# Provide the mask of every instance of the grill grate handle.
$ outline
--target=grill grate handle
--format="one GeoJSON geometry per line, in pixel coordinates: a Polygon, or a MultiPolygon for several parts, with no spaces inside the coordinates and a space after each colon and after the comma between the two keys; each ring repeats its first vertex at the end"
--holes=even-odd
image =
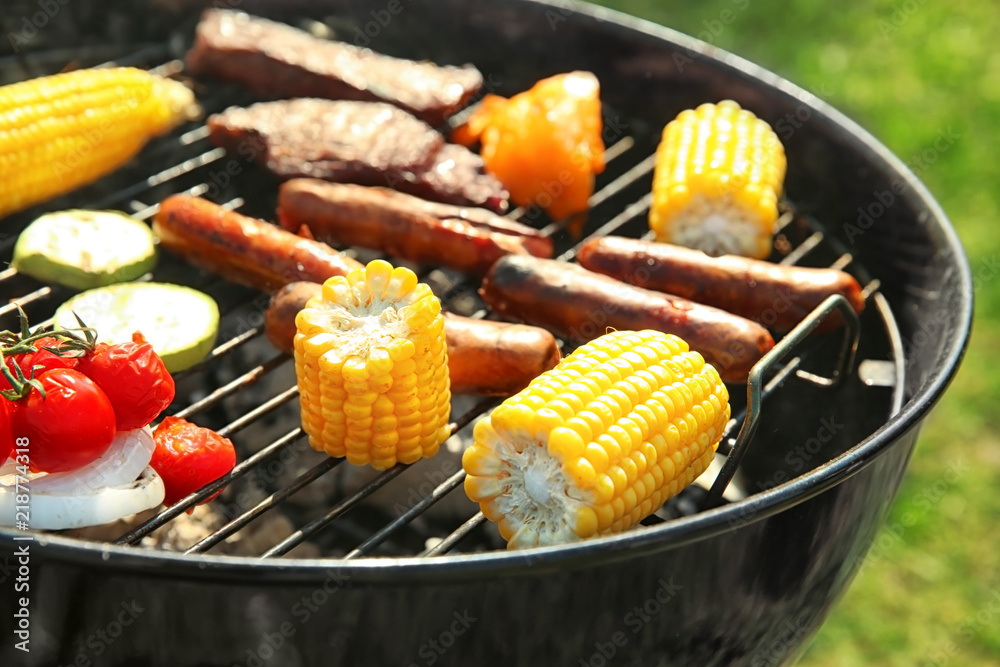
{"type": "MultiPolygon", "coordinates": [[[[702,503],[701,510],[713,508],[721,504],[722,496],[740,464],[758,425],[765,388],[763,379],[824,321],[829,316],[837,309],[843,315],[845,324],[843,341],[835,369],[830,377],[820,376],[797,369],[796,373],[799,378],[824,387],[834,388],[853,368],[860,335],[860,321],[847,299],[840,295],[831,295],[805,318],[750,370],[747,385],[747,409],[743,424],[734,444],[711,488],[702,503]]],[[[781,373],[778,379],[782,380],[789,373],[781,373]]],[[[797,367],[797,362],[786,367],[797,367]]]]}

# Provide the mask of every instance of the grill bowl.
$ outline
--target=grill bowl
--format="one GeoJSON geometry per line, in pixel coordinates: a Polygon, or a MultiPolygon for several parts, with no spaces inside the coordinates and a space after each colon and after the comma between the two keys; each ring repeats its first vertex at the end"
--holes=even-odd
{"type": "MultiPolygon", "coordinates": [[[[523,1],[443,0],[410,5],[383,26],[368,2],[298,2],[281,4],[282,12],[325,18],[332,14],[349,36],[377,21],[369,36],[375,50],[444,62],[474,62],[500,92],[522,90],[544,75],[572,69],[591,69],[602,81],[602,99],[641,136],[651,136],[682,108],[731,97],[780,129],[783,118],[799,118],[801,127],[782,135],[791,164],[786,193],[801,212],[814,215],[880,282],[906,347],[902,408],[890,417],[875,414],[849,386],[836,401],[846,407],[843,452],[782,484],[732,504],[615,537],[521,553],[455,554],[428,559],[292,560],[176,555],[40,535],[30,544],[32,654],[20,654],[6,641],[0,654],[10,664],[71,664],[81,655],[100,664],[197,665],[332,664],[525,664],[760,665],[790,661],[855,574],[891,505],[923,419],[957,369],[969,332],[972,308],[971,274],[958,240],[941,208],[901,161],[838,111],[773,74],[674,31],[601,9],[523,1]],[[850,226],[886,191],[895,199],[859,236],[850,226]]],[[[18,533],[0,528],[0,554],[8,568],[17,564],[18,533]]],[[[13,637],[15,594],[0,597],[0,629],[13,637]]],[[[278,3],[246,0],[239,8],[271,16],[278,3]]],[[[806,411],[818,421],[823,411],[800,402],[771,412],[806,411]]],[[[166,15],[173,25],[191,27],[195,12],[166,15]]],[[[798,442],[773,441],[778,461],[798,442]]],[[[805,391],[806,401],[824,400],[805,391]]]]}

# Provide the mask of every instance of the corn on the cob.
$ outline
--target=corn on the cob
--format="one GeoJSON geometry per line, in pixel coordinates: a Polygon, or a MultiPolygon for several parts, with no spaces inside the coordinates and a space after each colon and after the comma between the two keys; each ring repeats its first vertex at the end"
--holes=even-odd
{"type": "Polygon", "coordinates": [[[711,255],[736,254],[762,259],[770,255],[773,230],[778,214],[777,202],[782,190],[786,167],[785,149],[769,125],[731,100],[714,104],[704,104],[693,110],[685,110],[664,128],[656,156],[649,222],[657,240],[700,249],[711,255]]]}
{"type": "Polygon", "coordinates": [[[504,402],[474,427],[474,443],[463,455],[466,492],[488,519],[497,523],[510,548],[555,544],[626,530],[640,521],[698,477],[711,461],[730,414],[727,389],[714,368],[676,336],[648,331],[609,333],[576,350],[552,370],[539,375],[526,389],[504,402]]]}
{"type": "Polygon", "coordinates": [[[0,217],[86,184],[122,165],[135,155],[150,138],[168,130],[197,111],[192,92],[180,82],[171,81],[134,68],[82,69],[0,87],[0,217]]]}
{"type": "Polygon", "coordinates": [[[344,276],[327,279],[320,295],[312,298],[296,317],[297,332],[294,341],[295,366],[300,394],[302,423],[313,448],[360,465],[369,463],[376,469],[387,469],[398,462],[409,463],[435,454],[449,434],[450,387],[443,319],[440,304],[427,285],[419,282],[413,271],[377,260],[344,276]]]}

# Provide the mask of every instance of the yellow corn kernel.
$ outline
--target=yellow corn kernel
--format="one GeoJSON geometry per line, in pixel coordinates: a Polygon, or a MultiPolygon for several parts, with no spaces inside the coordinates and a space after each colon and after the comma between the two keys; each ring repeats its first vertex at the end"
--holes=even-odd
{"type": "Polygon", "coordinates": [[[657,240],[700,249],[712,255],[735,254],[764,259],[771,253],[773,229],[778,216],[777,203],[782,191],[786,168],[786,158],[782,144],[769,125],[731,100],[714,104],[704,104],[693,110],[684,111],[665,127],[656,154],[649,222],[657,240]]]}
{"type": "Polygon", "coordinates": [[[415,274],[404,268],[395,268],[379,259],[344,276],[327,279],[321,294],[310,300],[296,318],[295,363],[304,427],[312,447],[333,456],[346,456],[351,463],[383,469],[433,455],[450,433],[448,422],[450,407],[450,377],[447,370],[447,353],[440,303],[427,286],[418,283],[415,274]],[[428,369],[419,375],[418,368],[428,369]]]}
{"type": "Polygon", "coordinates": [[[727,390],[716,371],[677,337],[657,332],[610,332],[564,358],[557,367],[496,408],[489,417],[476,424],[473,443],[463,455],[466,492],[489,520],[497,523],[510,548],[555,544],[626,530],[656,510],[662,502],[691,483],[710,463],[730,414],[727,390]],[[701,396],[698,400],[683,382],[692,376],[701,396]]]}
{"type": "Polygon", "coordinates": [[[0,87],[0,201],[0,217],[25,208],[93,181],[127,162],[153,137],[165,132],[196,113],[197,109],[192,92],[180,82],[168,80],[135,68],[103,68],[81,70],[34,79],[0,87]]]}

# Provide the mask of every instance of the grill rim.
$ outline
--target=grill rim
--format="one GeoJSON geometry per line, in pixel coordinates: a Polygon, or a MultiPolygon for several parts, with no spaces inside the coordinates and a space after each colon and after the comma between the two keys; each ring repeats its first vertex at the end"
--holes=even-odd
{"type": "MultiPolygon", "coordinates": [[[[884,176],[900,179],[908,188],[901,197],[910,208],[928,213],[926,225],[939,235],[958,271],[953,307],[955,333],[937,359],[934,370],[895,416],[843,454],[807,473],[741,501],[639,530],[569,545],[540,548],[528,551],[449,554],[426,559],[418,556],[396,558],[374,557],[350,561],[331,558],[307,559],[258,559],[202,553],[192,555],[77,540],[54,535],[36,536],[36,541],[46,546],[49,557],[63,562],[151,574],[150,565],[159,566],[152,574],[175,577],[247,580],[252,577],[258,585],[289,582],[316,582],[333,570],[366,583],[388,582],[396,573],[415,583],[446,580],[451,582],[497,575],[512,576],[626,560],[673,549],[766,519],[834,488],[873,463],[883,451],[916,429],[953,379],[967,348],[973,315],[972,275],[965,252],[949,219],[928,190],[898,157],[843,113],[807,91],[756,64],[677,31],[606,8],[574,5],[571,11],[554,1],[518,0],[521,4],[574,13],[580,19],[601,22],[606,30],[639,32],[644,37],[660,40],[751,81],[770,95],[780,95],[809,107],[813,117],[884,176]],[[752,517],[745,517],[746,508],[752,507],[752,517]],[[257,578],[266,571],[266,582],[257,578]]],[[[0,540],[13,545],[16,531],[0,527],[0,540]]]]}

